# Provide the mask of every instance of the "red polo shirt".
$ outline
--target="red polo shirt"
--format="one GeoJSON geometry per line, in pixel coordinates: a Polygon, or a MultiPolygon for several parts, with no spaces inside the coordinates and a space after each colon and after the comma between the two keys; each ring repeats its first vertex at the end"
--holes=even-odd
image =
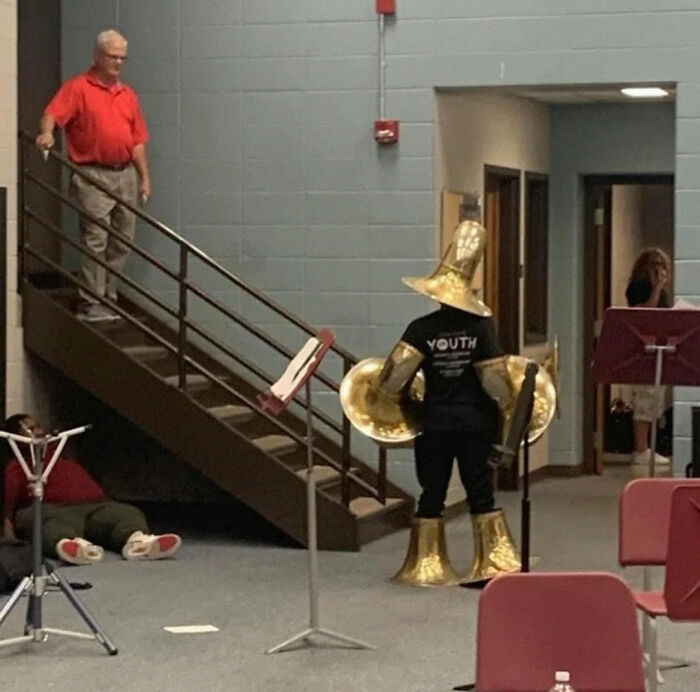
{"type": "Polygon", "coordinates": [[[130,162],[133,158],[134,146],[147,142],[148,134],[137,96],[131,88],[119,82],[110,86],[103,84],[91,69],[85,73],[77,76],[64,83],[46,108],[45,113],[53,117],[60,128],[65,126],[69,157],[75,163],[99,163],[107,165],[118,165],[130,162]]]}
{"type": "MultiPolygon", "coordinates": [[[[44,491],[44,503],[49,504],[73,504],[95,502],[103,502],[107,499],[103,489],[78,462],[67,458],[59,457],[48,478],[44,491]]],[[[5,471],[4,516],[13,521],[16,511],[31,504],[32,498],[26,477],[18,461],[14,459],[8,465],[5,471]]]]}

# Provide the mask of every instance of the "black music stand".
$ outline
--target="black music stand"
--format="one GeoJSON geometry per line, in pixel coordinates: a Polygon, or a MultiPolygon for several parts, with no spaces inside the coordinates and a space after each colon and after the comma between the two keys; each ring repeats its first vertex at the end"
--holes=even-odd
{"type": "Polygon", "coordinates": [[[277,415],[286,408],[303,386],[305,387],[307,460],[306,479],[307,501],[308,572],[309,594],[309,627],[265,652],[270,654],[313,645],[312,635],[321,635],[337,643],[348,645],[352,648],[365,649],[375,649],[372,645],[319,626],[318,571],[316,493],[316,486],[313,474],[313,435],[311,385],[311,378],[335,339],[335,335],[327,329],[319,331],[318,338],[311,338],[291,361],[284,373],[276,383],[272,385],[268,393],[257,395],[263,409],[277,415]],[[303,646],[295,646],[300,641],[303,646]]]}
{"type": "MultiPolygon", "coordinates": [[[[700,311],[695,309],[621,308],[608,308],[605,313],[601,332],[592,368],[592,376],[597,383],[654,385],[660,398],[662,385],[700,386],[700,311]]],[[[649,477],[655,476],[655,452],[657,432],[657,421],[653,420],[651,427],[649,477]]]]}
{"type": "MultiPolygon", "coordinates": [[[[514,463],[518,463],[518,455],[521,444],[523,451],[523,480],[521,506],[521,573],[529,572],[530,564],[530,529],[531,503],[529,495],[529,436],[527,432],[531,420],[534,402],[535,383],[539,365],[533,361],[526,366],[525,375],[516,401],[506,442],[504,446],[498,449],[498,453],[490,463],[495,467],[502,466],[508,467],[514,463]]],[[[475,682],[454,687],[454,691],[467,691],[476,689],[475,682]]]]}
{"type": "Polygon", "coordinates": [[[53,563],[42,556],[42,513],[44,486],[69,437],[84,432],[90,426],[83,426],[54,434],[36,438],[0,431],[0,436],[6,439],[27,478],[33,496],[32,507],[32,575],[24,578],[0,609],[0,626],[23,595],[27,595],[29,599],[23,636],[0,640],[0,647],[30,642],[39,643],[45,641],[50,634],[75,638],[95,640],[103,646],[110,655],[116,655],[119,651],[91,613],[53,563]],[[42,598],[51,587],[61,591],[92,631],[92,635],[85,633],[47,627],[43,626],[42,609],[42,598]],[[44,461],[48,444],[57,443],[49,461],[44,468],[44,461]],[[29,464],[16,443],[28,445],[30,454],[29,464]]]}

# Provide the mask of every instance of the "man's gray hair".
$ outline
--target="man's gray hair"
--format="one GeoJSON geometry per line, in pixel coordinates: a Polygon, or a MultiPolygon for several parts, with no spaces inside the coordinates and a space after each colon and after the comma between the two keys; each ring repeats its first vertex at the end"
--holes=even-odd
{"type": "Polygon", "coordinates": [[[107,29],[109,30],[104,30],[97,34],[95,41],[95,49],[104,52],[113,41],[122,42],[126,46],[128,43],[124,36],[114,29],[107,29]]]}

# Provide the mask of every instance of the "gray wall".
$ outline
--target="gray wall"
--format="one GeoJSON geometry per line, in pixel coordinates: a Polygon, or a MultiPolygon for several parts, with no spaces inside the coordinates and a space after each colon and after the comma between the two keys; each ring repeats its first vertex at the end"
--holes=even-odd
{"type": "MultiPolygon", "coordinates": [[[[700,5],[691,0],[400,0],[398,16],[387,24],[387,116],[401,119],[401,142],[395,148],[379,149],[371,138],[371,124],[377,113],[377,36],[374,2],[353,0],[148,0],[63,0],[64,74],[82,70],[89,59],[91,37],[97,29],[117,24],[131,40],[128,80],[140,91],[153,134],[151,149],[156,189],[152,210],[218,259],[313,322],[335,328],[344,344],[360,354],[384,352],[425,303],[401,289],[400,275],[426,272],[433,264],[435,193],[433,179],[434,88],[480,86],[649,81],[678,81],[678,132],[675,160],[662,145],[628,138],[638,169],[648,172],[661,160],[665,171],[677,171],[676,291],[687,297],[700,296],[700,224],[700,83],[697,71],[700,54],[700,5]]],[[[571,368],[577,367],[575,344],[580,340],[578,201],[572,175],[553,202],[551,286],[558,288],[550,328],[569,342],[564,381],[567,417],[556,424],[559,457],[553,463],[574,463],[580,450],[578,395],[571,368]]],[[[679,416],[678,452],[687,452],[689,422],[687,412],[679,416]]],[[[680,393],[688,401],[697,395],[690,391],[680,393]]]]}

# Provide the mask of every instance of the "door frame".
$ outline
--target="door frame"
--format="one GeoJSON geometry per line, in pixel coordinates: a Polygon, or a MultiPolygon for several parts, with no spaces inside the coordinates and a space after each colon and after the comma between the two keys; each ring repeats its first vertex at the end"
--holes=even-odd
{"type": "Polygon", "coordinates": [[[651,174],[583,175],[584,230],[583,237],[583,327],[582,331],[583,341],[581,371],[583,399],[582,404],[582,453],[584,473],[599,474],[603,472],[604,432],[605,418],[603,408],[606,398],[606,385],[596,385],[590,375],[590,366],[594,357],[596,337],[603,311],[610,304],[611,232],[612,186],[617,185],[675,185],[675,174],[651,174]],[[599,202],[603,203],[603,213],[596,218],[596,208],[599,202]],[[600,268],[604,273],[600,277],[600,268]]]}

